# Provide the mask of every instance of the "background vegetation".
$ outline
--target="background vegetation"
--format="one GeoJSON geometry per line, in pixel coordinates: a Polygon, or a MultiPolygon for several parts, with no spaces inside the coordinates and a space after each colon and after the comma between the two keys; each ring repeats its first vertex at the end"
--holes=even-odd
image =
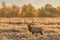
{"type": "Polygon", "coordinates": [[[6,4],[4,0],[2,3],[2,7],[0,9],[0,17],[9,17],[7,18],[12,17],[60,17],[60,7],[59,6],[56,8],[54,8],[51,4],[47,4],[43,7],[37,9],[33,6],[31,4],[25,5],[24,5],[21,7],[20,7],[16,5],[8,6],[10,7],[6,6],[6,4]]]}

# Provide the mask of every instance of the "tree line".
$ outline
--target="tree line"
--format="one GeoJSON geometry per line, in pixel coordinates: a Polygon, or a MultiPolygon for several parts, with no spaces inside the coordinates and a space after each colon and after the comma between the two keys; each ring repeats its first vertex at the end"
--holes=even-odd
{"type": "Polygon", "coordinates": [[[0,9],[0,17],[9,17],[7,18],[12,17],[60,17],[60,7],[59,6],[56,8],[51,5],[52,4],[47,4],[43,7],[36,9],[32,4],[24,5],[21,7],[20,7],[16,5],[8,6],[10,7],[6,6],[6,4],[4,0],[2,3],[2,7],[0,9]]]}

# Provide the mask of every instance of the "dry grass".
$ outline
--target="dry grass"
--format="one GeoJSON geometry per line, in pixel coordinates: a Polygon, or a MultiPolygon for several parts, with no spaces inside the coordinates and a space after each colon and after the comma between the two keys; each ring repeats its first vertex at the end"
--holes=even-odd
{"type": "MultiPolygon", "coordinates": [[[[21,24],[21,25],[13,25],[13,24],[8,24],[6,22],[12,21],[12,22],[24,22],[24,19],[22,18],[20,19],[19,18],[9,18],[7,19],[7,18],[5,18],[4,19],[2,18],[0,19],[0,40],[60,40],[60,31],[59,31],[60,30],[60,26],[59,25],[45,25],[43,24],[44,25],[40,24],[41,21],[44,22],[44,21],[42,21],[43,19],[42,17],[41,20],[39,18],[36,19],[40,20],[39,23],[34,19],[36,23],[35,26],[43,27],[44,30],[43,31],[44,31],[44,34],[42,35],[38,33],[33,34],[32,36],[31,32],[28,31],[28,26],[26,24],[21,24]],[[5,32],[1,31],[1,30],[11,30],[11,29],[14,29],[14,30],[20,30],[20,32],[7,32],[5,31],[5,32]],[[18,19],[16,20],[16,19],[18,19]]],[[[51,19],[48,18],[49,19],[45,18],[45,21],[48,20],[49,23],[52,18],[51,19]]],[[[28,20],[29,23],[32,22],[32,19],[29,20],[28,18],[26,18],[28,20]]],[[[57,22],[57,21],[54,21],[57,22]]],[[[58,19],[58,18],[57,18],[58,19]]],[[[59,20],[60,21],[60,20],[59,20]]],[[[52,22],[52,21],[51,21],[52,22]]]]}

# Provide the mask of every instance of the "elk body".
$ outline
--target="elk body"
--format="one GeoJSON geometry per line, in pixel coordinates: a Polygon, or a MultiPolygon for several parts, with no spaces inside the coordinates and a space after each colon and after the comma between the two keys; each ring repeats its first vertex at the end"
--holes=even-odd
{"type": "Polygon", "coordinates": [[[28,29],[31,33],[32,31],[32,34],[37,33],[41,33],[39,34],[43,35],[43,28],[41,27],[31,27],[31,25],[28,25],[28,29]]]}

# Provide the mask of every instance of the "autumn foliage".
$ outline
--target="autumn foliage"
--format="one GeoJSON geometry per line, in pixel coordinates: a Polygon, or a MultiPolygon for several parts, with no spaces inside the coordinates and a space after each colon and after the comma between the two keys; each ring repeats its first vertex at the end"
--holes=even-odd
{"type": "Polygon", "coordinates": [[[21,6],[23,7],[16,6],[18,5],[13,5],[8,7],[7,5],[6,7],[6,4],[3,0],[2,5],[2,7],[0,9],[0,17],[9,17],[7,18],[12,17],[60,17],[60,7],[59,6],[56,8],[54,8],[51,4],[47,4],[43,7],[37,9],[33,6],[30,4],[21,6]]]}

